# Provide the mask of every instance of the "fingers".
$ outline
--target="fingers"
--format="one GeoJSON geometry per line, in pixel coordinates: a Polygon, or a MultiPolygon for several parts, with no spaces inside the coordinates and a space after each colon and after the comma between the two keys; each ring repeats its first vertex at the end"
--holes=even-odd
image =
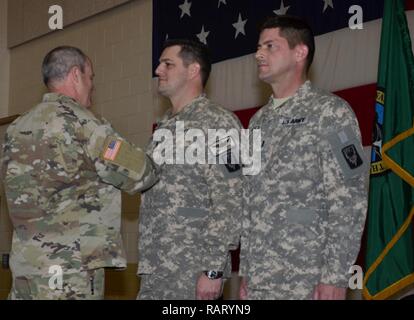
{"type": "Polygon", "coordinates": [[[240,300],[247,300],[247,294],[246,290],[242,289],[240,289],[239,296],[240,300]]]}
{"type": "Polygon", "coordinates": [[[316,287],[313,293],[313,295],[312,299],[315,300],[320,300],[319,292],[318,287],[316,287]]]}
{"type": "Polygon", "coordinates": [[[313,293],[313,299],[316,300],[345,300],[346,298],[346,288],[341,288],[330,285],[320,284],[315,287],[315,289],[313,293]]]}
{"type": "Polygon", "coordinates": [[[239,298],[242,300],[247,300],[248,293],[247,292],[247,283],[245,279],[243,278],[240,284],[239,294],[239,298]]]}
{"type": "Polygon", "coordinates": [[[219,298],[220,296],[220,292],[210,291],[202,291],[204,292],[199,292],[196,297],[197,300],[215,300],[219,298]]]}

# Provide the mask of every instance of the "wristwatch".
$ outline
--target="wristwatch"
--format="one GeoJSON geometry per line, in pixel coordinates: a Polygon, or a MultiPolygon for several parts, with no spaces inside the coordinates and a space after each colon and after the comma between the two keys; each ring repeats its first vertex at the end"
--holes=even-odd
{"type": "Polygon", "coordinates": [[[218,271],[211,270],[207,271],[204,271],[204,273],[208,278],[212,280],[219,279],[223,277],[223,273],[222,271],[218,271]]]}

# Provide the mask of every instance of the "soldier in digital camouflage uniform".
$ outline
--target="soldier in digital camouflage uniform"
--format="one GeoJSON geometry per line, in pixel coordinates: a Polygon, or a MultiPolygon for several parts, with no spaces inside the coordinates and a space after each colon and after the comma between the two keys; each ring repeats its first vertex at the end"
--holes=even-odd
{"type": "Polygon", "coordinates": [[[44,59],[42,70],[44,81],[50,92],[43,97],[43,101],[12,123],[8,129],[5,139],[2,171],[9,210],[14,229],[10,263],[13,279],[10,299],[102,299],[104,294],[104,267],[125,268],[126,262],[120,231],[121,207],[121,189],[131,194],[150,186],[155,182],[155,167],[145,153],[125,140],[104,120],[99,120],[87,109],[91,104],[91,95],[93,88],[93,72],[91,62],[79,49],[71,47],[58,47],[50,52],[44,59]]]}
{"type": "Polygon", "coordinates": [[[244,217],[241,245],[241,259],[240,274],[245,277],[241,284],[240,295],[242,299],[344,299],[349,277],[348,271],[357,258],[367,207],[367,197],[366,190],[368,171],[361,143],[361,138],[357,120],[351,108],[345,101],[334,95],[314,88],[306,76],[314,55],[314,40],[312,32],[307,24],[298,18],[286,16],[278,16],[268,20],[262,27],[256,55],[260,79],[272,86],[273,94],[269,102],[251,120],[249,129],[261,129],[262,139],[262,166],[259,175],[246,177],[247,182],[244,191],[244,217]]]}
{"type": "MultiPolygon", "coordinates": [[[[231,267],[228,251],[237,247],[240,240],[241,216],[241,166],[236,163],[218,164],[191,164],[185,159],[181,159],[183,164],[179,164],[180,160],[161,166],[159,183],[143,194],[140,212],[139,233],[139,259],[138,273],[141,277],[141,288],[137,299],[216,299],[221,295],[223,282],[222,278],[231,267]]],[[[159,93],[171,100],[172,107],[158,123],[157,130],[147,148],[147,153],[152,156],[157,163],[157,154],[163,153],[161,146],[173,145],[172,141],[156,141],[155,136],[162,131],[171,132],[175,142],[174,156],[178,154],[178,144],[185,143],[179,133],[180,127],[187,133],[196,128],[207,140],[208,129],[240,130],[240,125],[236,117],[230,112],[207,99],[202,93],[211,69],[211,65],[207,49],[203,44],[185,40],[170,40],[165,45],[156,73],[159,78],[159,93]]],[[[227,155],[238,152],[238,147],[228,143],[222,151],[227,155]]],[[[212,145],[205,147],[206,157],[210,151],[218,158],[224,153],[211,151],[212,145]]],[[[189,147],[191,141],[186,141],[185,148],[189,147]]],[[[220,137],[228,139],[228,135],[224,134],[220,137]]]]}

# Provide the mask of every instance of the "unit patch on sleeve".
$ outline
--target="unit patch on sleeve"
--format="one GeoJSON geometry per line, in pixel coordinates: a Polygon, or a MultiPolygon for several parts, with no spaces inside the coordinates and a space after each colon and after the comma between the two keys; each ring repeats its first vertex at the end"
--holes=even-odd
{"type": "Polygon", "coordinates": [[[364,152],[356,136],[351,127],[352,126],[348,126],[342,130],[338,132],[334,132],[327,136],[331,149],[337,160],[342,173],[346,179],[352,178],[366,173],[368,169],[368,163],[365,158],[364,152]]]}
{"type": "Polygon", "coordinates": [[[355,169],[359,167],[363,164],[363,161],[360,156],[354,144],[347,146],[346,147],[342,149],[342,153],[347,163],[352,170],[355,169]]]}

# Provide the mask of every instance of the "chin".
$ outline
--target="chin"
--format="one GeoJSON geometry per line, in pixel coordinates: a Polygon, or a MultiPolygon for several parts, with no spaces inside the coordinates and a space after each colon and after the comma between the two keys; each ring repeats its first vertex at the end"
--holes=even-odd
{"type": "Polygon", "coordinates": [[[270,77],[268,76],[259,74],[258,77],[261,81],[268,83],[269,83],[269,81],[270,77]]]}
{"type": "Polygon", "coordinates": [[[167,90],[164,88],[158,88],[158,93],[163,96],[167,97],[169,96],[168,94],[168,90],[167,90]]]}

